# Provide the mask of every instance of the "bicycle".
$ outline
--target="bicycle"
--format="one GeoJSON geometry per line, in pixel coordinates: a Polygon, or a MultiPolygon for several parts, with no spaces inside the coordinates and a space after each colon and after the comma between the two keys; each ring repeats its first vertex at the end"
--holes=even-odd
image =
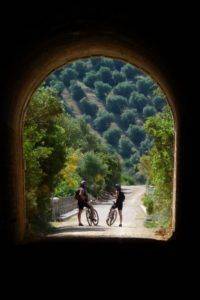
{"type": "MultiPolygon", "coordinates": [[[[106,220],[107,225],[109,226],[113,225],[117,218],[117,210],[112,208],[111,206],[107,219],[106,220]]],[[[115,203],[113,200],[113,204],[115,203]]]]}
{"type": "Polygon", "coordinates": [[[93,207],[93,214],[92,211],[90,208],[86,208],[86,218],[89,225],[90,226],[95,225],[93,226],[97,226],[99,222],[99,217],[97,212],[93,207]]]}

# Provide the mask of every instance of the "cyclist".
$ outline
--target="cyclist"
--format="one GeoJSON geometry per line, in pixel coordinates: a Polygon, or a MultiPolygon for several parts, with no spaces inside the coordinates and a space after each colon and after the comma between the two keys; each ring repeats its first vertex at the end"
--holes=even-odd
{"type": "MultiPolygon", "coordinates": [[[[86,181],[84,180],[83,180],[80,185],[80,187],[76,192],[75,198],[78,200],[78,210],[79,208],[78,216],[78,220],[79,226],[84,226],[81,221],[81,217],[82,213],[84,207],[91,209],[92,215],[93,217],[94,215],[94,210],[93,206],[89,203],[89,199],[87,193],[86,185],[86,181]]],[[[94,218],[93,219],[94,221],[94,218]]]]}
{"type": "Polygon", "coordinates": [[[119,227],[122,227],[122,217],[123,201],[125,200],[125,196],[123,192],[122,193],[121,188],[119,184],[116,184],[115,187],[116,191],[115,198],[116,196],[116,200],[112,207],[112,209],[116,209],[117,207],[120,219],[120,222],[119,227]]]}

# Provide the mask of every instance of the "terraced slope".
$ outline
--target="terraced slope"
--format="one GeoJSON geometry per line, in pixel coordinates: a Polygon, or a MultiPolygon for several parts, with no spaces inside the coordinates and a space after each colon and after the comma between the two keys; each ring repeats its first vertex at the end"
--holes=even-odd
{"type": "Polygon", "coordinates": [[[65,104],[66,111],[75,117],[83,117],[93,132],[101,138],[103,143],[106,143],[111,151],[115,151],[122,157],[124,164],[124,168],[133,176],[137,171],[137,165],[141,156],[148,152],[152,145],[152,141],[146,134],[143,127],[147,118],[160,112],[166,104],[165,97],[155,82],[148,76],[133,66],[124,62],[103,57],[95,57],[88,59],[79,60],[65,66],[51,74],[45,83],[56,89],[65,104]]]}

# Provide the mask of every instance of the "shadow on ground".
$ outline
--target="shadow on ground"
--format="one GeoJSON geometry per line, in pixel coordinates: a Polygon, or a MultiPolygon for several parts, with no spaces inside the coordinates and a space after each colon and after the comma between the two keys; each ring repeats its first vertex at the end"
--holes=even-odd
{"type": "Polygon", "coordinates": [[[70,232],[91,232],[104,231],[107,229],[100,227],[71,227],[68,226],[66,227],[57,228],[53,229],[52,233],[60,233],[67,232],[65,233],[70,232]]]}

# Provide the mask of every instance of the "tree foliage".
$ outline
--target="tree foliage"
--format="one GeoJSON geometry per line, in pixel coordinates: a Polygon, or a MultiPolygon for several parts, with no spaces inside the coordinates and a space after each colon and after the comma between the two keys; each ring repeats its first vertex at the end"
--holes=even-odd
{"type": "Polygon", "coordinates": [[[127,104],[127,99],[125,97],[117,95],[109,95],[106,100],[106,107],[108,111],[116,114],[121,114],[123,110],[126,106],[127,104]]]}
{"type": "Polygon", "coordinates": [[[134,124],[136,120],[137,116],[137,110],[135,109],[126,109],[121,115],[121,124],[124,129],[128,129],[128,128],[130,124],[134,124]]]}
{"type": "Polygon", "coordinates": [[[118,128],[109,128],[108,130],[104,132],[104,137],[107,141],[110,144],[115,147],[118,146],[118,143],[121,136],[121,130],[118,128]]]}
{"type": "Polygon", "coordinates": [[[149,105],[146,105],[143,109],[143,114],[144,118],[147,118],[152,116],[156,114],[156,110],[153,106],[149,105]]]}
{"type": "Polygon", "coordinates": [[[112,76],[113,80],[113,84],[116,85],[120,83],[120,82],[124,82],[126,79],[125,75],[122,73],[116,70],[114,72],[113,70],[112,76]]]}
{"type": "Polygon", "coordinates": [[[113,116],[114,115],[110,113],[105,110],[100,110],[97,115],[97,117],[94,121],[94,125],[97,130],[101,132],[104,132],[107,128],[108,130],[108,128],[113,120],[114,120],[113,116]]]}
{"type": "Polygon", "coordinates": [[[112,86],[114,82],[113,79],[111,70],[107,67],[101,67],[98,72],[97,75],[100,81],[101,81],[112,86]]]}
{"type": "Polygon", "coordinates": [[[63,111],[60,103],[54,90],[50,88],[40,87],[34,94],[31,102],[30,102],[26,117],[24,133],[24,150],[26,166],[26,195],[28,206],[28,215],[31,221],[35,218],[47,218],[48,215],[50,196],[54,188],[54,182],[64,163],[66,147],[65,132],[61,125],[62,120],[61,120],[63,111]]]}
{"type": "Polygon", "coordinates": [[[171,112],[167,106],[164,111],[148,119],[145,123],[145,129],[148,134],[153,138],[154,142],[152,147],[149,153],[141,158],[140,163],[140,168],[147,177],[150,184],[154,186],[154,191],[152,195],[147,195],[145,199],[151,205],[153,205],[152,212],[162,214],[166,217],[158,224],[164,226],[170,226],[171,215],[172,211],[172,199],[173,177],[173,155],[174,137],[173,120],[171,112]]]}
{"type": "Polygon", "coordinates": [[[136,83],[137,88],[139,93],[144,94],[146,96],[152,92],[154,87],[154,83],[153,82],[149,77],[146,77],[142,76],[144,77],[139,78],[136,83]]]}
{"type": "Polygon", "coordinates": [[[70,91],[72,96],[74,100],[79,101],[86,96],[84,91],[83,90],[80,85],[75,82],[73,82],[70,86],[70,91]]]}
{"type": "Polygon", "coordinates": [[[130,64],[126,64],[121,68],[121,72],[126,76],[127,80],[133,81],[135,77],[135,76],[139,74],[138,70],[133,66],[130,64]]]}
{"type": "Polygon", "coordinates": [[[129,82],[125,82],[127,81],[123,82],[120,82],[115,88],[114,86],[113,93],[116,95],[122,96],[128,99],[133,91],[135,91],[135,85],[133,83],[129,82]]]}
{"type": "Polygon", "coordinates": [[[132,92],[130,97],[129,100],[129,106],[132,108],[137,109],[138,113],[142,113],[143,111],[143,109],[147,103],[148,102],[146,98],[143,94],[137,93],[139,92],[133,91],[135,92],[132,92]]]}
{"type": "Polygon", "coordinates": [[[133,144],[128,137],[124,136],[121,136],[121,137],[119,141],[119,151],[121,155],[125,158],[131,157],[130,156],[132,152],[133,144]]]}
{"type": "Polygon", "coordinates": [[[105,101],[105,100],[107,96],[110,92],[112,89],[112,88],[108,83],[104,83],[101,81],[97,81],[94,83],[95,89],[95,91],[97,96],[101,101],[105,101]]]}
{"type": "Polygon", "coordinates": [[[82,79],[84,78],[87,71],[87,66],[85,62],[81,60],[77,60],[79,61],[74,62],[71,67],[75,70],[77,74],[77,78],[80,80],[84,80],[82,79]]]}
{"type": "Polygon", "coordinates": [[[90,100],[85,97],[86,98],[83,98],[80,102],[80,106],[82,110],[84,113],[89,115],[93,117],[95,117],[98,110],[98,107],[95,102],[94,102],[90,100]]]}
{"type": "Polygon", "coordinates": [[[83,82],[89,87],[93,89],[95,88],[94,85],[97,80],[98,80],[98,76],[97,75],[94,71],[91,71],[85,74],[87,75],[85,76],[83,82]]]}
{"type": "Polygon", "coordinates": [[[59,76],[61,80],[65,85],[67,87],[71,86],[70,85],[70,81],[72,80],[76,80],[78,78],[78,74],[75,69],[69,68],[65,68],[67,69],[63,69],[60,74],[60,76],[59,76]]]}
{"type": "Polygon", "coordinates": [[[130,125],[127,132],[129,137],[133,143],[137,146],[139,146],[141,142],[145,139],[145,132],[143,128],[137,125],[130,125]]]}

